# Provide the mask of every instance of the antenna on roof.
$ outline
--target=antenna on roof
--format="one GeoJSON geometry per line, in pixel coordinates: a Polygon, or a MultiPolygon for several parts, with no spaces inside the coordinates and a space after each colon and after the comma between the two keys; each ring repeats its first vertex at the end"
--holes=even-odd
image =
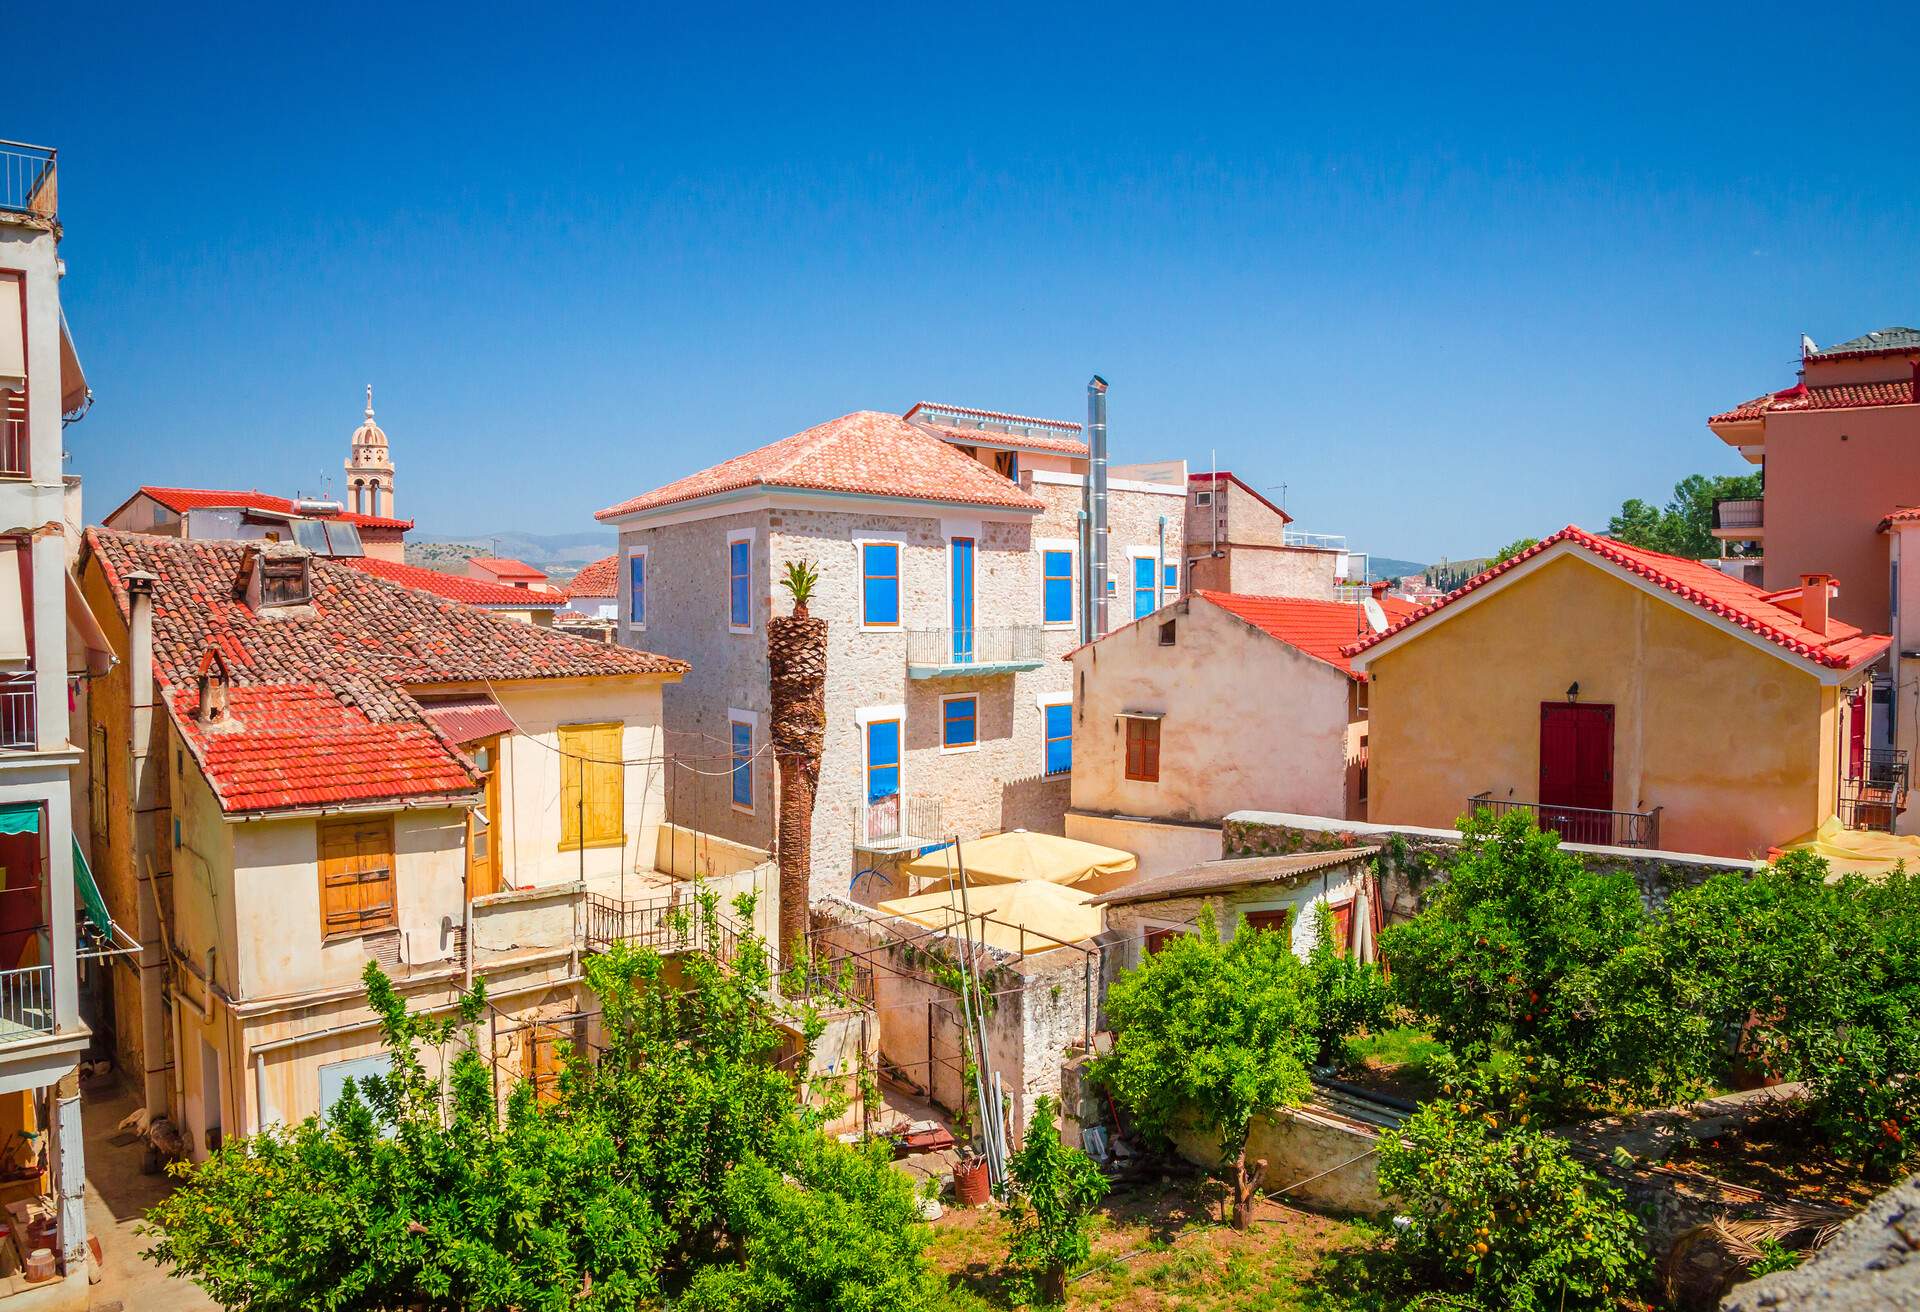
{"type": "Polygon", "coordinates": [[[1800,338],[1801,352],[1801,357],[1803,361],[1818,351],[1818,346],[1809,335],[1803,333],[1800,338]]]}

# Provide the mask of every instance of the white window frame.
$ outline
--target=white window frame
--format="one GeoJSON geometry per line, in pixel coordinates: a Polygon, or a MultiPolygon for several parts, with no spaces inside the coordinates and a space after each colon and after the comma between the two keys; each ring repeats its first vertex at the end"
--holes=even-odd
{"type": "Polygon", "coordinates": [[[728,597],[725,612],[727,626],[730,634],[754,634],[756,610],[753,583],[755,546],[757,539],[757,529],[748,527],[729,530],[726,541],[726,551],[723,559],[727,565],[728,597]],[[733,622],[731,603],[731,562],[733,546],[743,541],[749,545],[747,578],[748,586],[748,623],[743,626],[733,622]]]}
{"type": "Polygon", "coordinates": [[[1153,580],[1154,606],[1147,614],[1152,615],[1165,604],[1165,592],[1163,584],[1163,563],[1158,549],[1151,546],[1128,546],[1126,550],[1126,579],[1127,587],[1124,593],[1128,603],[1127,622],[1146,617],[1132,614],[1138,560],[1145,559],[1153,562],[1153,580]]]}
{"type": "Polygon", "coordinates": [[[1195,496],[1195,506],[1200,507],[1211,507],[1213,500],[1213,493],[1211,489],[1196,491],[1195,496]]]}
{"type": "Polygon", "coordinates": [[[729,805],[733,813],[750,816],[757,814],[757,803],[760,795],[758,774],[756,768],[761,737],[761,716],[759,712],[730,707],[727,711],[729,730],[728,742],[730,767],[728,773],[729,805]],[[750,730],[750,744],[747,771],[752,802],[743,806],[732,798],[732,727],[737,724],[746,724],[750,730]]]}
{"type": "Polygon", "coordinates": [[[628,630],[635,632],[645,632],[647,627],[644,615],[636,621],[631,612],[632,598],[631,575],[633,559],[637,557],[643,561],[644,588],[649,594],[653,588],[648,546],[628,547],[625,559],[625,566],[618,584],[620,595],[616,603],[619,611],[626,616],[628,630]]]}
{"type": "Polygon", "coordinates": [[[1042,629],[1054,631],[1079,631],[1081,600],[1080,596],[1081,576],[1081,562],[1078,542],[1070,539],[1040,539],[1033,544],[1040,567],[1038,605],[1042,629]],[[1050,621],[1046,619],[1046,552],[1068,552],[1070,559],[1070,617],[1064,621],[1050,621]]]}
{"type": "Polygon", "coordinates": [[[859,740],[858,751],[860,767],[857,785],[858,805],[863,809],[873,804],[867,799],[867,789],[870,772],[868,725],[875,721],[896,721],[900,727],[900,782],[898,794],[904,800],[907,792],[908,764],[906,706],[902,703],[858,708],[854,714],[859,740]]]}
{"type": "Polygon", "coordinates": [[[938,736],[939,749],[942,755],[960,754],[978,751],[981,743],[980,723],[981,697],[978,692],[951,693],[940,696],[940,712],[938,736]],[[974,704],[974,741],[960,746],[948,746],[945,739],[946,711],[947,704],[958,700],[972,700],[974,704]]]}
{"type": "Polygon", "coordinates": [[[906,611],[908,599],[906,572],[908,554],[906,536],[879,532],[864,531],[852,539],[855,552],[857,587],[856,607],[859,620],[858,631],[870,633],[897,634],[907,630],[906,611]],[[897,609],[898,617],[894,623],[869,624],[866,620],[864,551],[868,545],[889,545],[898,548],[897,609]]]}
{"type": "MultiPolygon", "coordinates": [[[[1047,767],[1047,747],[1048,743],[1046,717],[1048,708],[1063,705],[1070,708],[1075,704],[1072,691],[1036,694],[1035,705],[1039,712],[1041,733],[1039,738],[1040,774],[1042,778],[1069,778],[1073,770],[1071,761],[1068,770],[1061,772],[1050,772],[1047,767]]],[[[1078,738],[1078,724],[1075,720],[1073,738],[1078,738]]]]}

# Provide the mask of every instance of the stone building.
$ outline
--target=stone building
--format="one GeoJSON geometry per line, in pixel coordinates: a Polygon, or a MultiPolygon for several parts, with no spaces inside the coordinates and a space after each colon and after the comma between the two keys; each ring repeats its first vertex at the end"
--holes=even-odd
{"type": "Polygon", "coordinates": [[[1101,589],[1115,619],[1150,613],[1179,592],[1186,482],[1179,468],[1167,482],[1109,479],[1109,577],[1087,580],[1082,529],[1091,454],[1079,424],[922,403],[902,415],[856,411],[600,511],[599,519],[620,529],[619,640],[689,661],[693,670],[666,698],[667,724],[682,762],[669,788],[712,801],[699,807],[728,838],[770,846],[775,826],[765,622],[788,605],[778,584],[790,562],[810,561],[821,575],[811,611],[829,622],[828,729],[813,830],[814,891],[872,903],[902,894],[896,857],[949,839],[1022,827],[1060,832],[1078,722],[1067,652],[1084,639],[1091,618],[1083,582],[1101,589]]]}
{"type": "Polygon", "coordinates": [[[1248,595],[1334,599],[1346,577],[1349,553],[1334,547],[1299,543],[1287,532],[1292,516],[1229,470],[1188,473],[1185,530],[1190,566],[1189,588],[1248,595]]]}

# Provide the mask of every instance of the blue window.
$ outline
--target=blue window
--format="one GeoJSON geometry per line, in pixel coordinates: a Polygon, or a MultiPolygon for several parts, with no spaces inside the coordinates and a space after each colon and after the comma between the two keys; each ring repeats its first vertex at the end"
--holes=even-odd
{"type": "Polygon", "coordinates": [[[1072,739],[1073,709],[1070,703],[1044,706],[1045,772],[1049,775],[1069,772],[1072,764],[1072,739]]]}
{"type": "Polygon", "coordinates": [[[977,698],[972,696],[949,698],[943,702],[943,718],[942,745],[947,748],[967,747],[977,745],[977,698]]]}
{"type": "Polygon", "coordinates": [[[1136,557],[1133,562],[1134,616],[1138,618],[1152,613],[1155,608],[1155,560],[1145,557],[1136,557]]]}
{"type": "Polygon", "coordinates": [[[870,803],[898,795],[900,790],[900,722],[896,720],[871,721],[867,727],[867,796],[870,803]]]}
{"type": "Polygon", "coordinates": [[[1177,592],[1179,585],[1178,573],[1180,567],[1175,563],[1166,563],[1163,568],[1163,580],[1165,590],[1171,593],[1177,592]]]}
{"type": "Polygon", "coordinates": [[[730,595],[730,623],[736,627],[751,627],[750,576],[751,539],[742,539],[729,543],[730,595]]]}
{"type": "Polygon", "coordinates": [[[731,800],[736,807],[751,810],[754,804],[752,766],[753,746],[753,728],[751,722],[730,721],[731,763],[731,800]]]}
{"type": "Polygon", "coordinates": [[[955,537],[950,540],[951,570],[950,584],[952,608],[952,664],[966,664],[974,662],[974,566],[975,540],[969,537],[955,537]]]}
{"type": "Polygon", "coordinates": [[[645,600],[645,578],[646,556],[642,554],[634,554],[629,559],[630,622],[636,625],[644,624],[646,615],[645,600]]]}
{"type": "Polygon", "coordinates": [[[1048,623],[1065,623],[1074,620],[1074,602],[1072,568],[1073,556],[1070,550],[1048,550],[1043,553],[1043,593],[1044,621],[1048,623]]]}
{"type": "Polygon", "coordinates": [[[861,548],[863,586],[863,623],[870,625],[896,625],[899,621],[899,548],[896,544],[866,543],[861,548]]]}
{"type": "MultiPolygon", "coordinates": [[[[325,1064],[318,1069],[320,1097],[320,1115],[325,1119],[343,1094],[346,1080],[354,1080],[357,1095],[363,1106],[368,1104],[367,1083],[388,1075],[392,1068],[392,1058],[390,1053],[381,1053],[370,1056],[325,1064]]],[[[388,1123],[376,1113],[376,1121],[384,1126],[388,1123]]]]}

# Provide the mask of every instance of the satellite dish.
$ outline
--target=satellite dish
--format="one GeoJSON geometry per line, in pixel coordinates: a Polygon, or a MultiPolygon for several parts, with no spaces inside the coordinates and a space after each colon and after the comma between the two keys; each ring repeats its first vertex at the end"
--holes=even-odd
{"type": "Polygon", "coordinates": [[[1383,632],[1390,626],[1384,610],[1376,599],[1369,597],[1360,602],[1363,612],[1373,632],[1383,632]]]}

